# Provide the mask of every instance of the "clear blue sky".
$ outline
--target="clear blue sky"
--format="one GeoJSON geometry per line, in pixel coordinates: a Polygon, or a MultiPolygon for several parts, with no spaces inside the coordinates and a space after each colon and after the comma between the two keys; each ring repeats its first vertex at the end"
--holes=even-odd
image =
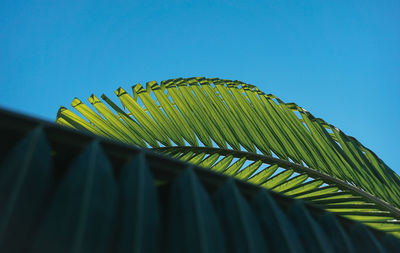
{"type": "Polygon", "coordinates": [[[342,129],[346,133],[355,137],[376,153],[396,172],[400,172],[400,1],[250,1],[117,1],[28,1],[2,0],[0,4],[0,106],[53,121],[60,105],[68,106],[75,96],[85,100],[91,93],[112,95],[118,86],[129,87],[135,83],[179,77],[202,76],[241,80],[258,86],[267,93],[272,93],[287,102],[295,102],[309,111],[342,129]]]}

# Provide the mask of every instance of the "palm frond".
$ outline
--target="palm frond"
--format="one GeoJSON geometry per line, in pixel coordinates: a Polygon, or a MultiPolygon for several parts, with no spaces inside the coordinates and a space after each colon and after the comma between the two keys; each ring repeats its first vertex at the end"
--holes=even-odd
{"type": "Polygon", "coordinates": [[[264,93],[255,86],[241,82],[214,78],[181,78],[162,81],[160,86],[154,81],[146,83],[146,88],[139,84],[132,87],[132,96],[120,87],[115,92],[122,106],[118,106],[105,95],[100,96],[104,102],[93,95],[88,99],[92,109],[75,97],[71,106],[82,115],[86,120],[62,106],[57,115],[56,123],[82,130],[87,130],[99,135],[142,147],[147,147],[185,161],[247,181],[292,197],[304,199],[335,213],[356,220],[385,231],[400,235],[400,178],[390,168],[369,149],[337,128],[314,116],[306,110],[293,103],[285,103],[273,95],[264,93]]]}

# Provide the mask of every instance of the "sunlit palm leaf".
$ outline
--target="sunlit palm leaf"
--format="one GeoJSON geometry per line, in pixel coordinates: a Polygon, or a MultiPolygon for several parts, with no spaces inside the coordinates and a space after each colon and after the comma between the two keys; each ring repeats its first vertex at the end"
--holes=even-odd
{"type": "Polygon", "coordinates": [[[376,228],[400,235],[400,178],[382,160],[352,137],[346,135],[335,127],[318,118],[314,118],[309,112],[293,103],[285,103],[272,95],[261,92],[257,87],[237,81],[199,78],[165,80],[159,85],[154,81],[147,83],[146,89],[139,84],[132,87],[133,97],[120,87],[115,93],[122,104],[122,109],[103,94],[105,104],[93,95],[88,99],[98,113],[75,98],[72,105],[88,122],[64,107],[60,108],[56,121],[61,124],[81,130],[87,130],[100,135],[143,147],[148,147],[186,161],[263,186],[293,197],[308,200],[333,212],[365,223],[376,228]]]}

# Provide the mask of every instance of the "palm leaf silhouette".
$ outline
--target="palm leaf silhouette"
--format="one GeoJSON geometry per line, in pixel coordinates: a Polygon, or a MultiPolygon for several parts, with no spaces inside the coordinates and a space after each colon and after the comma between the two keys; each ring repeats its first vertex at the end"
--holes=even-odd
{"type": "Polygon", "coordinates": [[[241,82],[214,78],[199,78],[181,78],[162,81],[160,85],[154,81],[146,83],[146,88],[139,84],[132,87],[133,96],[129,95],[123,88],[118,88],[115,93],[123,106],[118,106],[105,95],[100,96],[104,102],[93,95],[88,98],[91,108],[76,98],[72,101],[72,107],[81,114],[84,118],[62,106],[58,112],[56,122],[80,130],[90,131],[99,135],[142,147],[146,147],[179,159],[250,182],[295,198],[306,200],[337,214],[359,221],[378,229],[400,236],[400,184],[399,176],[371,151],[352,137],[293,103],[285,103],[273,95],[264,93],[255,86],[241,82]]]}

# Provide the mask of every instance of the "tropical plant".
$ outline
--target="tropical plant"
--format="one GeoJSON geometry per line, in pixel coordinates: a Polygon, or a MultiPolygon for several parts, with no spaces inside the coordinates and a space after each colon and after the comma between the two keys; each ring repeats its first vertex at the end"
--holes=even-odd
{"type": "Polygon", "coordinates": [[[160,86],[154,81],[146,83],[146,88],[139,84],[132,87],[133,97],[120,87],[115,92],[123,107],[120,107],[105,95],[101,96],[103,102],[93,95],[88,100],[97,113],[78,99],[73,100],[72,105],[87,121],[65,107],[61,107],[58,112],[56,122],[79,130],[90,131],[98,135],[142,147],[146,147],[168,155],[281,193],[285,195],[309,201],[327,210],[387,232],[400,236],[400,178],[378,157],[354,138],[345,134],[337,128],[314,116],[303,108],[293,103],[285,103],[273,95],[264,93],[255,86],[238,81],[225,80],[216,78],[180,78],[162,81],[160,86]]]}

